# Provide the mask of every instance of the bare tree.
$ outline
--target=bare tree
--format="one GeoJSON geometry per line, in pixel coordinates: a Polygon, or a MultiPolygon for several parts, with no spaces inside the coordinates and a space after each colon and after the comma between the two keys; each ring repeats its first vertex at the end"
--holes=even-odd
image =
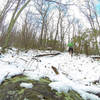
{"type": "Polygon", "coordinates": [[[8,43],[10,38],[10,35],[16,21],[23,10],[24,10],[25,7],[28,5],[29,2],[30,2],[30,0],[27,0],[27,1],[26,0],[18,0],[16,5],[11,20],[10,20],[10,23],[8,27],[8,30],[7,30],[7,36],[5,41],[5,44],[4,43],[3,50],[2,51],[5,51],[5,49],[8,46],[8,43]],[[26,1],[26,2],[25,1],[26,1]]]}
{"type": "Polygon", "coordinates": [[[58,17],[56,29],[55,40],[56,41],[58,37],[61,44],[61,47],[60,48],[64,49],[64,43],[65,41],[64,42],[66,31],[67,33],[67,28],[69,27],[65,27],[68,25],[65,26],[64,24],[65,20],[64,18],[66,18],[68,12],[66,11],[69,9],[64,6],[59,5],[57,6],[58,12],[58,17]]]}
{"type": "Polygon", "coordinates": [[[42,46],[43,45],[42,41],[45,29],[45,25],[47,21],[48,14],[50,6],[49,2],[45,2],[45,0],[35,0],[34,3],[35,1],[35,5],[36,9],[38,12],[40,16],[39,18],[40,18],[41,27],[40,38],[40,45],[42,46]]]}
{"type": "Polygon", "coordinates": [[[7,0],[7,1],[0,13],[0,29],[1,29],[3,22],[4,21],[7,14],[11,9],[13,5],[15,2],[15,0],[7,0]]]}
{"type": "Polygon", "coordinates": [[[93,37],[91,38],[94,38],[95,41],[94,41],[96,45],[95,45],[97,50],[98,50],[99,53],[98,44],[98,40],[97,42],[98,35],[100,38],[100,24],[98,19],[98,15],[96,11],[96,6],[94,2],[95,1],[90,0],[86,0],[85,3],[85,5],[81,6],[80,10],[85,16],[90,24],[91,28],[93,33],[92,32],[93,37]]]}

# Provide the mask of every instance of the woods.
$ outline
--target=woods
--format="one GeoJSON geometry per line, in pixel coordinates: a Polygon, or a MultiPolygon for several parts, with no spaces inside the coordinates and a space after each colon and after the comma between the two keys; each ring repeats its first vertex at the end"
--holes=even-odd
{"type": "Polygon", "coordinates": [[[7,0],[7,1],[3,7],[4,8],[0,10],[0,46],[3,47],[3,53],[5,49],[5,48],[12,47],[28,50],[26,49],[40,49],[45,50],[49,47],[53,49],[54,50],[64,51],[67,49],[67,45],[70,41],[74,43],[74,52],[77,53],[84,53],[88,55],[91,54],[99,54],[100,52],[100,21],[99,16],[100,16],[96,9],[96,4],[94,1],[90,0],[86,0],[83,4],[79,4],[75,3],[72,1],[67,1],[66,3],[62,3],[61,0],[57,1],[49,0],[16,0],[18,1],[12,0],[7,0]],[[76,7],[84,18],[86,22],[84,23],[78,18],[77,18],[72,14],[71,9],[74,7],[76,7]],[[7,24],[6,21],[7,17],[10,12],[12,12],[10,21],[7,24]],[[25,15],[24,18],[21,16],[25,15]],[[21,20],[21,21],[18,20],[22,19],[21,20]],[[19,22],[23,21],[22,22],[22,23],[19,22]],[[87,22],[87,27],[86,25],[87,22]]]}
{"type": "Polygon", "coordinates": [[[0,70],[0,100],[34,100],[32,99],[39,100],[100,100],[100,0],[1,0],[0,5],[0,70]]]}

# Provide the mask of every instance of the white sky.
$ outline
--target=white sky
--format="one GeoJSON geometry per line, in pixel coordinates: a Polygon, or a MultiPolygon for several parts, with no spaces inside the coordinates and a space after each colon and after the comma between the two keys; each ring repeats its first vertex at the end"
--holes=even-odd
{"type": "MultiPolygon", "coordinates": [[[[90,26],[87,20],[84,16],[79,10],[79,8],[74,5],[70,7],[70,14],[75,17],[75,18],[80,19],[81,23],[83,23],[84,26],[89,27],[90,27],[90,26]]],[[[21,17],[18,18],[18,23],[23,23],[23,19],[25,18],[25,9],[27,10],[27,8],[25,8],[23,12],[21,13],[21,17]]],[[[72,2],[79,5],[84,4],[82,3],[86,0],[70,0],[72,2]]],[[[1,0],[0,3],[0,7],[3,8],[3,6],[6,2],[8,0],[1,0]]],[[[9,22],[11,18],[12,14],[10,11],[6,20],[6,22],[9,22]]],[[[54,14],[55,16],[54,20],[55,19],[56,21],[57,18],[56,13],[57,15],[57,11],[56,10],[54,14]]],[[[62,3],[67,3],[65,2],[69,0],[62,0],[61,0],[62,3]]],[[[31,10],[34,12],[35,12],[35,8],[34,10],[31,6],[30,9],[31,10]]],[[[96,1],[98,0],[93,0],[96,1]]],[[[56,0],[58,1],[60,0],[56,0]]]]}

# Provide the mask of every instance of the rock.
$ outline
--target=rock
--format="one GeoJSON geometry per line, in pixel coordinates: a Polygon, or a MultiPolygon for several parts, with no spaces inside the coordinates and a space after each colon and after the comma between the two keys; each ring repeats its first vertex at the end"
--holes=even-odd
{"type": "Polygon", "coordinates": [[[48,78],[41,78],[39,81],[33,80],[28,79],[27,77],[22,75],[18,75],[18,76],[13,77],[4,81],[0,86],[0,100],[83,100],[79,94],[74,91],[70,91],[67,93],[58,93],[58,92],[54,90],[50,90],[52,89],[47,85],[51,82],[50,81],[48,78]],[[30,83],[34,86],[31,88],[20,87],[20,84],[24,82],[26,83],[30,83]]]}

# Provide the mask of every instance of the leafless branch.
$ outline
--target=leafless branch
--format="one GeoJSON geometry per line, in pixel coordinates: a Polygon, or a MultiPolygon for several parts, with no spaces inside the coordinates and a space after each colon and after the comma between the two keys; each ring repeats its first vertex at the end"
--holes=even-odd
{"type": "Polygon", "coordinates": [[[46,1],[58,4],[58,5],[69,6],[74,5],[78,5],[73,3],[72,4],[70,3],[66,4],[62,3],[52,0],[44,0],[46,1]]]}

